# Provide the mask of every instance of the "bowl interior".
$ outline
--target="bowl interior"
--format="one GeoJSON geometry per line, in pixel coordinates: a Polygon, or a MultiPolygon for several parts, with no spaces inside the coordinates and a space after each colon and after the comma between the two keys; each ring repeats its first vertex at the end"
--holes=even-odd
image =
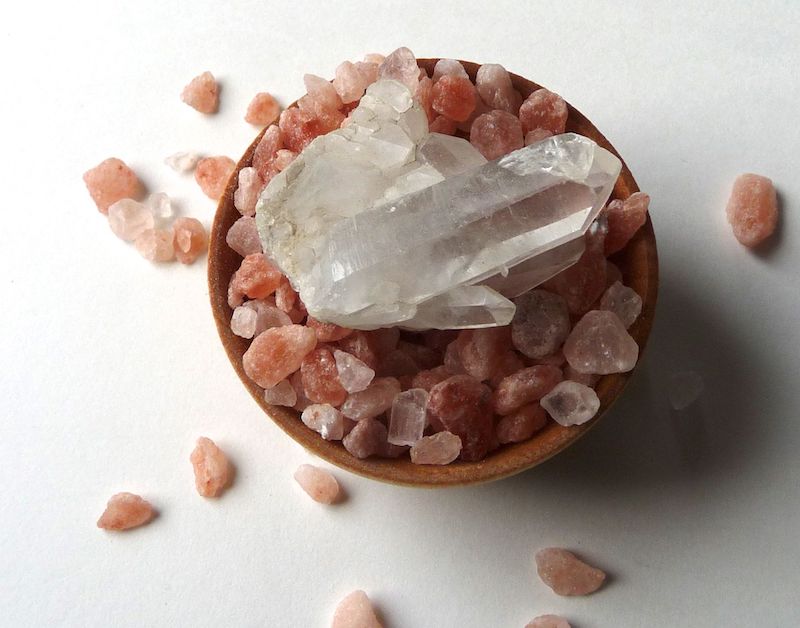
{"type": "MultiPolygon", "coordinates": [[[[247,377],[242,366],[242,357],[251,342],[233,334],[230,329],[231,310],[226,300],[229,279],[238,268],[242,258],[227,246],[225,239],[228,228],[241,216],[232,203],[239,169],[251,165],[253,153],[262,135],[263,130],[243,155],[220,200],[211,231],[208,267],[209,290],[212,310],[222,343],[235,370],[247,389],[264,411],[281,429],[315,455],[351,472],[385,482],[422,487],[440,487],[486,482],[512,475],[541,463],[570,445],[595,425],[621,393],[633,372],[603,376],[595,387],[601,403],[599,411],[591,421],[579,426],[563,427],[552,422],[526,442],[503,446],[488,455],[483,461],[471,463],[457,461],[445,466],[413,465],[408,458],[359,460],[349,454],[339,442],[326,441],[302,423],[297,412],[288,408],[268,405],[263,398],[263,391],[247,377]]],[[[612,258],[622,271],[624,282],[639,294],[643,301],[642,314],[629,331],[640,347],[640,356],[648,337],[654,317],[658,282],[658,265],[655,236],[650,217],[624,250],[612,258]]],[[[612,145],[586,117],[570,105],[567,130],[588,137],[622,159],[612,145]]],[[[639,189],[624,160],[622,170],[611,197],[624,199],[639,189]]],[[[512,74],[513,85],[525,97],[541,86],[522,77],[512,74]]],[[[431,75],[437,59],[419,59],[419,64],[431,75]]],[[[473,81],[479,64],[462,62],[473,81]]]]}

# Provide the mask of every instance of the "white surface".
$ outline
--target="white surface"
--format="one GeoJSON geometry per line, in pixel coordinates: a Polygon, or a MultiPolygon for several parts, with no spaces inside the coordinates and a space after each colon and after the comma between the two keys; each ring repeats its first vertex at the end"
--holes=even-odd
{"type": "Polygon", "coordinates": [[[730,3],[697,10],[673,2],[643,13],[628,3],[612,8],[596,2],[437,2],[423,7],[404,2],[162,2],[14,3],[0,10],[3,90],[0,165],[6,187],[0,236],[0,473],[5,489],[0,505],[0,624],[7,626],[327,626],[337,599],[356,587],[368,590],[393,628],[520,627],[538,613],[561,612],[581,628],[659,626],[790,626],[798,624],[800,388],[798,384],[800,242],[797,114],[800,5],[795,2],[730,3]],[[288,102],[301,93],[303,71],[330,76],[338,61],[406,44],[417,53],[499,62],[560,92],[599,125],[624,156],[652,201],[662,272],[658,318],[643,364],[624,398],[590,435],[546,465],[505,482],[437,493],[385,486],[337,472],[351,500],[331,510],[311,502],[291,480],[292,472],[310,458],[263,416],[235,377],[216,336],[207,301],[204,264],[154,268],[112,235],[83,189],[82,172],[112,154],[129,162],[152,189],[176,195],[185,213],[210,221],[214,204],[161,162],[174,151],[194,149],[238,157],[256,132],[240,119],[252,93],[266,88],[288,102]],[[736,244],[722,211],[733,177],[744,170],[774,177],[784,206],[781,234],[768,253],[753,255],[736,244]],[[558,599],[535,577],[533,550],[551,544],[575,548],[611,572],[611,583],[587,599],[558,599]],[[194,493],[188,454],[197,435],[209,435],[228,451],[239,468],[236,486],[219,501],[204,501],[194,493]],[[127,535],[106,534],[93,526],[109,495],[120,490],[140,491],[162,511],[157,522],[127,535]],[[223,82],[221,114],[205,119],[178,101],[182,84],[208,68],[223,82]],[[702,400],[683,413],[669,411],[666,383],[669,373],[697,369],[707,384],[702,400]]]}

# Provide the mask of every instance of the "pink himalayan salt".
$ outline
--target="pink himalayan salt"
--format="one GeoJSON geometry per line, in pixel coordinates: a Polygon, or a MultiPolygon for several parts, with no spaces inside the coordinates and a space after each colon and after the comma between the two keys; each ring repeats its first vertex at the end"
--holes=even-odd
{"type": "Polygon", "coordinates": [[[368,596],[362,590],[356,590],[348,595],[340,602],[335,611],[332,623],[331,628],[382,628],[382,627],[375,614],[368,596]]]}
{"type": "Polygon", "coordinates": [[[230,325],[232,332],[237,336],[248,339],[252,338],[255,334],[257,315],[255,309],[241,306],[235,308],[232,314],[230,325]]]}
{"type": "MultiPolygon", "coordinates": [[[[429,124],[432,124],[435,120],[437,115],[432,108],[433,88],[433,82],[429,77],[425,76],[419,82],[416,92],[415,97],[426,114],[429,124]]],[[[434,129],[430,127],[430,132],[443,132],[434,129]]],[[[456,123],[452,123],[454,129],[456,123]]]]}
{"type": "Polygon", "coordinates": [[[272,405],[276,405],[288,407],[294,407],[298,399],[297,394],[292,385],[289,381],[284,379],[273,387],[264,390],[264,398],[265,402],[272,405]]]}
{"type": "Polygon", "coordinates": [[[556,593],[563,596],[577,596],[590,594],[601,587],[607,575],[599,569],[592,567],[579,559],[573,553],[561,548],[545,548],[537,552],[535,556],[538,574],[542,581],[556,593]]]}
{"type": "Polygon", "coordinates": [[[204,497],[218,497],[230,481],[232,473],[231,466],[226,456],[212,440],[201,436],[190,456],[190,461],[193,467],[197,492],[204,497]]]}
{"type": "Polygon", "coordinates": [[[223,194],[227,185],[228,180],[235,170],[236,164],[231,158],[224,156],[212,156],[200,160],[196,167],[194,175],[196,181],[205,195],[214,200],[218,200],[223,194]]]}
{"type": "Polygon", "coordinates": [[[309,464],[303,464],[298,467],[294,474],[294,478],[303,490],[316,502],[330,505],[336,501],[340,492],[339,484],[333,475],[324,470],[309,464]]]}
{"type": "Polygon", "coordinates": [[[173,154],[164,159],[165,164],[175,171],[184,174],[191,172],[194,170],[197,164],[202,157],[200,153],[189,151],[182,151],[173,154]]]}
{"type": "Polygon", "coordinates": [[[264,183],[268,182],[277,170],[273,166],[273,160],[278,150],[283,148],[283,135],[281,129],[278,125],[273,124],[266,129],[254,152],[252,160],[252,167],[255,168],[264,183]]]}
{"type": "Polygon", "coordinates": [[[386,449],[388,444],[387,441],[388,434],[387,429],[381,422],[373,418],[365,418],[360,420],[344,438],[342,442],[347,451],[357,458],[362,459],[375,455],[381,455],[386,449]]]}
{"type": "Polygon", "coordinates": [[[192,79],[184,88],[181,94],[182,101],[198,111],[205,114],[215,113],[218,109],[219,101],[219,87],[214,77],[210,72],[206,71],[192,79]]]}
{"type": "Polygon", "coordinates": [[[287,314],[294,324],[304,324],[306,320],[307,315],[305,311],[297,307],[294,307],[288,311],[287,314]]]}
{"type": "Polygon", "coordinates": [[[353,333],[353,330],[341,327],[332,323],[325,323],[308,316],[307,326],[315,330],[318,338],[321,342],[332,342],[340,340],[353,333]]]}
{"type": "Polygon", "coordinates": [[[230,308],[233,309],[241,305],[244,301],[244,295],[241,291],[236,281],[236,275],[234,273],[229,282],[227,294],[227,301],[230,308]]]}
{"type": "Polygon", "coordinates": [[[313,403],[305,408],[302,412],[301,417],[302,422],[309,428],[317,432],[326,440],[340,440],[344,437],[343,422],[343,416],[341,412],[329,404],[319,404],[313,403]]]}
{"type": "Polygon", "coordinates": [[[311,74],[305,74],[303,78],[308,95],[311,97],[326,109],[338,110],[342,108],[343,102],[332,83],[321,77],[311,74]]]}
{"type": "Polygon", "coordinates": [[[606,286],[607,288],[617,282],[622,282],[623,280],[622,273],[617,265],[610,261],[606,260],[606,286]]]}
{"type": "Polygon", "coordinates": [[[541,358],[555,352],[563,343],[570,331],[570,323],[569,312],[566,301],[559,295],[539,289],[534,289],[514,299],[516,310],[511,326],[512,343],[517,350],[531,358],[541,358]]]}
{"type": "Polygon", "coordinates": [[[454,374],[449,371],[446,366],[442,365],[428,370],[422,370],[414,375],[411,384],[412,388],[422,389],[429,392],[433,386],[449,378],[454,374]]]}
{"type": "Polygon", "coordinates": [[[172,226],[173,234],[173,245],[176,257],[179,262],[185,264],[191,264],[207,249],[207,241],[205,229],[200,221],[194,218],[186,217],[179,217],[174,221],[172,226]]]}
{"type": "Polygon", "coordinates": [[[508,376],[499,383],[493,395],[493,404],[495,412],[501,415],[507,415],[524,406],[540,399],[562,380],[563,376],[561,371],[557,366],[543,365],[536,365],[522,370],[508,376]]]}
{"type": "Polygon", "coordinates": [[[122,492],[112,496],[108,502],[106,508],[97,522],[97,527],[108,530],[119,531],[125,530],[143,525],[153,519],[156,513],[151,504],[139,496],[128,492],[122,492]]]}
{"type": "Polygon", "coordinates": [[[479,95],[485,104],[493,110],[501,110],[516,116],[522,103],[522,95],[514,89],[510,75],[502,65],[496,64],[484,64],[477,71],[475,84],[479,95]]]}
{"type": "Polygon", "coordinates": [[[470,143],[488,160],[493,160],[523,147],[523,141],[522,128],[518,118],[506,111],[494,110],[480,116],[473,122],[470,133],[470,143]]]}
{"type": "Polygon", "coordinates": [[[380,66],[384,61],[386,57],[379,53],[368,53],[364,55],[363,62],[368,63],[374,64],[380,66]]]}
{"type": "Polygon", "coordinates": [[[259,254],[262,252],[262,246],[257,230],[255,218],[251,216],[242,216],[231,226],[226,235],[226,242],[230,248],[243,257],[247,257],[248,255],[259,254]]]}
{"type": "Polygon", "coordinates": [[[432,133],[438,133],[446,135],[454,135],[456,132],[458,127],[456,122],[442,115],[438,115],[429,125],[429,131],[432,133]]]}
{"type": "Polygon", "coordinates": [[[319,101],[309,95],[304,95],[298,102],[298,108],[311,114],[320,123],[320,134],[324,134],[340,127],[345,115],[337,108],[330,107],[324,102],[319,101]]]}
{"type": "Polygon", "coordinates": [[[338,406],[343,403],[348,393],[342,386],[338,378],[338,372],[333,354],[328,348],[319,347],[307,355],[303,360],[301,367],[301,372],[304,389],[308,398],[315,403],[323,403],[338,406]]]}
{"type": "Polygon", "coordinates": [[[275,292],[276,306],[281,310],[288,313],[293,309],[297,301],[298,296],[287,279],[282,281],[282,282],[275,292]]]}
{"type": "Polygon", "coordinates": [[[281,283],[283,276],[278,269],[269,262],[264,255],[259,253],[246,256],[243,260],[233,279],[237,291],[253,299],[260,299],[270,295],[278,288],[281,283]]]}
{"type": "Polygon", "coordinates": [[[388,442],[397,445],[414,445],[423,435],[424,430],[427,425],[426,410],[429,396],[428,392],[422,389],[410,389],[400,393],[394,398],[391,408],[389,421],[388,442]]]}
{"type": "Polygon", "coordinates": [[[419,367],[412,357],[397,348],[381,358],[379,365],[376,371],[379,376],[392,376],[396,377],[413,375],[419,371],[419,367]]]}
{"type": "Polygon", "coordinates": [[[519,110],[519,116],[524,132],[527,133],[535,129],[545,129],[555,135],[564,133],[568,116],[568,109],[565,101],[558,95],[546,89],[542,88],[531,93],[522,104],[519,110]]]}
{"type": "Polygon", "coordinates": [[[491,109],[483,103],[482,99],[478,95],[476,89],[475,94],[475,108],[468,118],[463,122],[458,123],[457,129],[467,134],[471,133],[471,128],[474,122],[479,116],[489,112],[491,109]]]}
{"type": "Polygon", "coordinates": [[[378,79],[394,79],[404,84],[414,93],[419,80],[419,70],[416,59],[411,51],[405,47],[401,47],[389,54],[380,65],[378,69],[378,79]]]}
{"type": "Polygon", "coordinates": [[[535,433],[543,428],[547,423],[547,415],[545,410],[537,403],[524,406],[515,412],[504,417],[496,424],[496,431],[498,442],[501,444],[521,442],[527,440],[535,433]]]}
{"type": "Polygon", "coordinates": [[[464,374],[467,372],[460,357],[460,352],[462,343],[454,339],[446,348],[443,360],[444,366],[452,374],[464,374]]]}
{"type": "Polygon", "coordinates": [[[563,370],[564,378],[566,380],[573,381],[593,388],[599,379],[599,375],[591,374],[581,373],[572,368],[568,363],[563,370]]]}
{"type": "Polygon", "coordinates": [[[122,160],[115,158],[108,158],[83,174],[83,179],[91,197],[101,213],[106,214],[113,203],[125,198],[136,199],[140,197],[142,190],[138,177],[122,160]]]}
{"type": "MultiPolygon", "coordinates": [[[[374,370],[378,368],[380,355],[378,337],[367,332],[356,330],[338,341],[337,343],[340,349],[355,356],[369,367],[374,370]]],[[[309,317],[309,321],[314,320],[309,317]]]]}
{"type": "Polygon", "coordinates": [[[630,327],[640,315],[642,308],[642,299],[632,288],[628,287],[617,281],[606,290],[601,299],[599,309],[614,312],[620,319],[627,329],[630,327]]]}
{"type": "Polygon", "coordinates": [[[525,146],[531,145],[553,136],[552,132],[546,129],[535,129],[526,133],[524,138],[524,142],[525,146]]]}
{"type": "Polygon", "coordinates": [[[541,399],[540,404],[555,421],[563,426],[580,425],[590,420],[598,411],[600,403],[596,393],[592,388],[576,382],[567,380],[560,383],[541,399]]]}
{"type": "Polygon", "coordinates": [[[426,436],[420,439],[411,447],[410,452],[411,462],[415,464],[442,465],[448,464],[455,460],[460,454],[462,447],[461,439],[456,435],[446,431],[442,431],[430,436],[426,436]]]}
{"type": "Polygon", "coordinates": [[[498,362],[495,370],[490,380],[490,385],[495,389],[504,378],[525,368],[525,364],[515,351],[509,349],[498,362]]]}
{"type": "Polygon", "coordinates": [[[583,315],[593,306],[605,291],[606,281],[606,261],[603,253],[588,246],[577,262],[544,283],[543,287],[563,297],[571,315],[583,315]]]}
{"type": "Polygon", "coordinates": [[[439,81],[444,76],[452,76],[456,77],[469,78],[465,69],[459,61],[454,59],[441,59],[436,62],[434,67],[432,79],[434,83],[439,81]]]}
{"type": "Polygon", "coordinates": [[[297,156],[297,154],[289,150],[285,149],[281,149],[276,152],[274,164],[278,171],[282,171],[286,169],[294,160],[297,156]]]}
{"type": "Polygon", "coordinates": [[[250,309],[256,313],[255,324],[253,336],[256,336],[271,328],[292,325],[292,320],[288,315],[273,304],[270,299],[263,300],[257,299],[248,301],[242,306],[246,309],[250,309]]]}
{"type": "Polygon", "coordinates": [[[270,93],[264,92],[259,92],[253,98],[249,104],[244,118],[246,122],[258,126],[266,126],[272,124],[278,117],[280,113],[280,106],[276,100],[270,93]]]}
{"type": "Polygon", "coordinates": [[[457,342],[461,364],[468,374],[482,381],[490,379],[496,370],[501,359],[511,347],[511,329],[508,326],[482,329],[466,330],[460,332],[457,342]]]}
{"type": "Polygon", "coordinates": [[[477,379],[468,375],[456,375],[434,386],[431,390],[427,408],[429,420],[433,426],[441,425],[443,429],[458,436],[462,443],[461,459],[467,461],[477,461],[485,457],[489,450],[494,437],[493,415],[491,407],[491,390],[477,379]]]}
{"type": "Polygon", "coordinates": [[[432,108],[438,113],[457,122],[466,121],[475,108],[476,95],[475,88],[468,78],[446,75],[434,83],[432,95],[432,108]]]}
{"type": "Polygon", "coordinates": [[[123,240],[128,241],[133,241],[145,231],[153,228],[155,223],[153,214],[147,206],[132,199],[126,198],[115,202],[108,209],[108,222],[113,233],[123,240]]]}
{"type": "Polygon", "coordinates": [[[310,113],[297,107],[292,107],[282,112],[279,122],[284,144],[286,148],[296,153],[301,152],[313,139],[326,132],[325,125],[321,120],[310,113]]]}
{"type": "Polygon", "coordinates": [[[135,240],[134,245],[138,252],[145,258],[153,262],[167,262],[174,259],[175,253],[173,243],[173,234],[171,230],[161,229],[149,229],[145,231],[135,240]]]}
{"type": "Polygon", "coordinates": [[[299,370],[290,376],[289,381],[295,392],[297,400],[294,406],[295,409],[301,412],[313,403],[305,396],[305,392],[302,383],[302,376],[299,370]]]}
{"type": "Polygon", "coordinates": [[[174,217],[174,212],[171,199],[165,192],[157,192],[149,195],[144,203],[156,220],[160,223],[164,221],[168,221],[174,217]]]}
{"type": "Polygon", "coordinates": [[[317,341],[313,330],[299,325],[289,325],[269,329],[258,335],[253,341],[243,356],[242,363],[246,374],[262,388],[270,388],[300,368],[304,357],[314,349],[317,341]]]}
{"type": "Polygon", "coordinates": [[[363,391],[349,394],[341,408],[342,413],[348,418],[359,421],[363,419],[376,417],[390,409],[395,396],[401,392],[400,382],[394,377],[375,378],[370,385],[363,391]]]}
{"type": "MultiPolygon", "coordinates": [[[[363,76],[367,84],[367,86],[377,81],[380,63],[378,63],[363,61],[365,62],[356,62],[356,67],[363,76]]],[[[355,108],[356,103],[354,102],[348,103],[355,108]]]]}
{"type": "Polygon", "coordinates": [[[264,186],[264,184],[257,170],[253,167],[243,167],[238,174],[238,183],[234,195],[234,206],[242,215],[251,217],[255,215],[255,207],[260,193],[264,186]]]}
{"type": "Polygon", "coordinates": [[[604,374],[627,372],[634,368],[638,358],[638,344],[628,333],[617,315],[612,312],[593,310],[583,316],[573,329],[566,341],[563,350],[568,363],[576,370],[583,373],[604,374]]]}
{"type": "Polygon", "coordinates": [[[375,375],[375,371],[367,366],[366,364],[354,356],[346,352],[336,349],[333,353],[336,364],[338,378],[343,388],[349,393],[353,393],[360,392],[366,389],[373,380],[375,375]]]}
{"type": "Polygon", "coordinates": [[[556,615],[548,614],[539,616],[530,621],[524,628],[571,628],[570,623],[562,617],[556,615]]]}
{"type": "Polygon", "coordinates": [[[610,202],[603,212],[608,222],[608,233],[605,239],[605,255],[609,256],[623,249],[633,236],[646,221],[650,198],[646,193],[636,192],[624,201],[616,200],[610,202]]]}
{"type": "MultiPolygon", "coordinates": [[[[333,81],[333,86],[342,102],[346,104],[358,101],[365,92],[366,88],[370,84],[369,77],[362,73],[357,65],[349,61],[344,61],[335,69],[335,77],[333,81]]],[[[374,70],[377,72],[377,65],[374,70]]]]}
{"type": "Polygon", "coordinates": [[[763,176],[749,173],[738,176],[734,182],[730,198],[727,204],[726,211],[728,221],[731,225],[734,235],[740,243],[748,247],[755,247],[769,237],[774,231],[777,225],[778,215],[777,195],[772,180],[763,176]]]}

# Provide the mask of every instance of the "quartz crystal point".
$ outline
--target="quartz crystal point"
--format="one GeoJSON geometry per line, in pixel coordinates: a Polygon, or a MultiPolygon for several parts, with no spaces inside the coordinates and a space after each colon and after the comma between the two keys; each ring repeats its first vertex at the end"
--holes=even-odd
{"type": "Polygon", "coordinates": [[[428,117],[405,85],[386,78],[370,85],[346,126],[316,139],[282,172],[273,178],[257,202],[257,222],[260,238],[271,260],[286,274],[313,318],[350,328],[367,329],[398,325],[412,329],[489,327],[509,324],[516,308],[507,297],[515,297],[572,264],[582,252],[582,236],[605,203],[621,170],[620,160],[590,140],[575,134],[556,135],[488,163],[467,140],[428,132],[428,117]]]}

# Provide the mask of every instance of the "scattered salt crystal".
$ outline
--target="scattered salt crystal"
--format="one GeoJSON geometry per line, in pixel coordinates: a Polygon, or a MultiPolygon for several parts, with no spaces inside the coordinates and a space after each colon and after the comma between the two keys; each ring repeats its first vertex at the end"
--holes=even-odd
{"type": "Polygon", "coordinates": [[[568,109],[565,101],[558,95],[546,89],[542,88],[531,93],[521,106],[519,110],[519,117],[525,134],[534,129],[545,129],[556,135],[564,133],[568,116],[568,109]]]}
{"type": "Polygon", "coordinates": [[[271,328],[291,325],[292,321],[290,317],[268,300],[257,299],[248,301],[243,306],[256,312],[256,318],[254,336],[257,336],[266,330],[271,328]]]}
{"type": "Polygon", "coordinates": [[[184,217],[180,217],[175,220],[172,226],[173,234],[173,244],[175,255],[179,262],[185,264],[191,264],[207,249],[207,241],[205,229],[200,221],[194,218],[184,217]]]}
{"type": "Polygon", "coordinates": [[[356,357],[346,352],[336,349],[333,353],[339,379],[344,389],[349,393],[355,393],[365,390],[373,380],[376,372],[356,357]]]}
{"type": "Polygon", "coordinates": [[[753,174],[743,174],[736,178],[726,209],[727,218],[739,243],[749,247],[757,246],[774,232],[778,219],[777,195],[772,180],[764,176],[753,174]]]}
{"type": "Polygon", "coordinates": [[[226,242],[230,248],[243,257],[254,254],[258,254],[262,252],[262,245],[258,233],[255,218],[251,216],[242,216],[231,226],[226,235],[226,242]]]}
{"type": "Polygon", "coordinates": [[[610,202],[603,212],[608,222],[608,233],[605,239],[605,255],[609,256],[623,249],[640,227],[645,224],[650,200],[648,194],[637,192],[628,197],[625,201],[617,200],[610,202]]]}
{"type": "Polygon", "coordinates": [[[367,388],[359,392],[349,394],[341,408],[342,412],[346,417],[359,421],[363,419],[376,417],[390,409],[395,396],[401,392],[400,382],[394,377],[375,378],[367,388]]]}
{"type": "Polygon", "coordinates": [[[530,621],[524,628],[571,628],[571,627],[568,621],[562,617],[556,615],[548,614],[539,616],[530,621]]]}
{"type": "Polygon", "coordinates": [[[617,281],[606,290],[601,299],[600,304],[600,309],[614,312],[620,319],[627,329],[630,327],[640,315],[642,308],[642,299],[632,288],[624,286],[621,282],[617,281]]]}
{"type": "Polygon", "coordinates": [[[543,284],[545,288],[562,296],[567,304],[570,314],[577,315],[583,315],[594,305],[604,292],[606,285],[606,260],[602,252],[588,246],[576,263],[556,275],[543,284]]]}
{"type": "Polygon", "coordinates": [[[624,325],[617,315],[612,312],[595,310],[587,313],[575,326],[566,341],[563,350],[568,363],[576,370],[583,373],[602,374],[618,373],[630,371],[635,365],[638,358],[638,344],[627,332],[624,325]]]}
{"type": "Polygon", "coordinates": [[[197,492],[203,497],[218,497],[231,480],[232,473],[231,466],[226,456],[212,440],[201,436],[190,456],[190,461],[193,467],[197,492]]]}
{"type": "Polygon", "coordinates": [[[465,78],[469,78],[465,69],[459,61],[454,59],[441,59],[435,64],[432,79],[434,83],[444,76],[452,76],[465,78]]]}
{"type": "Polygon", "coordinates": [[[673,373],[669,379],[668,395],[671,407],[676,410],[683,410],[687,408],[696,401],[704,390],[704,382],[702,376],[694,371],[688,370],[673,373]]]}
{"type": "Polygon", "coordinates": [[[594,417],[600,406],[600,402],[595,391],[591,388],[576,382],[567,380],[558,384],[540,400],[540,404],[555,421],[563,426],[581,425],[594,417]]]}
{"type": "Polygon", "coordinates": [[[321,342],[332,342],[340,340],[353,333],[353,330],[338,326],[332,323],[325,323],[317,320],[312,317],[308,317],[307,326],[315,330],[318,338],[321,342]]]}
{"type": "Polygon", "coordinates": [[[545,411],[537,402],[523,407],[513,413],[503,417],[497,424],[496,429],[498,441],[501,444],[520,442],[527,440],[535,433],[543,428],[547,423],[547,415],[545,411]]]}
{"type": "Polygon", "coordinates": [[[442,365],[431,369],[421,371],[414,375],[411,384],[411,388],[418,388],[430,392],[432,387],[450,377],[454,374],[449,371],[446,366],[442,365]]]}
{"type": "Polygon", "coordinates": [[[509,74],[504,67],[498,64],[484,64],[478,69],[475,82],[478,93],[485,104],[493,110],[502,110],[516,116],[522,102],[522,96],[514,88],[509,74]]]}
{"type": "Polygon", "coordinates": [[[151,504],[138,495],[126,492],[122,492],[114,495],[109,499],[106,508],[97,522],[98,527],[106,530],[121,531],[147,524],[155,516],[155,512],[151,504]]]}
{"type": "Polygon", "coordinates": [[[265,183],[268,179],[267,175],[271,170],[271,165],[277,150],[283,148],[283,137],[281,129],[278,125],[272,125],[266,129],[254,152],[252,160],[252,165],[256,170],[261,178],[265,183]]]}
{"type": "Polygon", "coordinates": [[[260,299],[270,295],[280,286],[283,276],[266,258],[262,253],[248,255],[244,258],[239,268],[234,275],[234,283],[238,291],[254,299],[260,299]]]}
{"type": "Polygon", "coordinates": [[[122,160],[115,158],[109,158],[84,173],[83,179],[91,197],[100,212],[106,214],[112,204],[122,199],[137,199],[141,193],[141,185],[137,176],[122,160]]]}
{"type": "Polygon", "coordinates": [[[156,220],[161,221],[168,221],[174,217],[174,211],[170,197],[165,192],[157,192],[149,195],[145,202],[145,204],[149,209],[156,220]]]}
{"type": "Polygon", "coordinates": [[[501,415],[507,415],[521,407],[540,399],[554,388],[562,379],[562,372],[558,367],[549,365],[537,365],[519,371],[506,377],[500,381],[493,395],[493,403],[495,411],[501,415]]]}
{"type": "Polygon", "coordinates": [[[388,442],[397,445],[414,445],[423,435],[424,430],[427,424],[426,411],[429,396],[428,392],[422,389],[411,389],[400,393],[394,398],[391,409],[388,436],[388,442]]]}
{"type": "Polygon", "coordinates": [[[230,324],[231,330],[235,335],[248,339],[252,338],[255,334],[257,314],[255,310],[251,308],[241,306],[235,308],[232,315],[230,324]]]}
{"type": "Polygon", "coordinates": [[[535,129],[530,131],[525,134],[524,142],[525,146],[528,146],[539,142],[550,137],[554,134],[550,131],[545,129],[535,129]]]}
{"type": "Polygon", "coordinates": [[[143,204],[131,199],[126,198],[115,202],[108,209],[108,217],[109,225],[113,233],[125,241],[132,241],[139,237],[145,231],[154,227],[154,221],[153,216],[149,208],[143,204]]]}
{"type": "Polygon", "coordinates": [[[294,388],[290,382],[284,379],[273,387],[265,389],[264,394],[264,399],[267,404],[292,407],[297,403],[298,397],[294,388]]]}
{"type": "Polygon", "coordinates": [[[300,368],[303,358],[314,349],[316,342],[316,337],[313,330],[297,325],[290,325],[268,329],[255,338],[243,356],[242,364],[246,374],[262,388],[270,388],[300,368]]]}
{"type": "Polygon", "coordinates": [[[228,157],[224,156],[213,156],[201,159],[198,163],[194,173],[195,179],[205,195],[214,200],[219,199],[223,194],[227,185],[228,180],[235,170],[236,165],[234,161],[228,157]]]}
{"type": "Polygon", "coordinates": [[[278,119],[280,112],[280,106],[276,100],[270,93],[264,92],[259,92],[252,99],[247,108],[244,120],[251,124],[259,126],[266,126],[271,124],[278,119]]]}
{"type": "Polygon", "coordinates": [[[383,60],[379,67],[378,76],[381,79],[393,79],[402,83],[408,87],[413,94],[419,81],[419,70],[415,56],[407,47],[401,47],[394,51],[383,60]]]}
{"type": "Polygon", "coordinates": [[[364,93],[369,82],[366,77],[355,64],[349,61],[344,61],[335,69],[335,77],[332,84],[343,103],[347,104],[358,101],[364,93]]]}
{"type": "Polygon", "coordinates": [[[298,370],[290,376],[289,381],[295,392],[297,400],[294,406],[295,409],[301,412],[311,405],[312,405],[311,401],[305,396],[305,392],[302,383],[302,377],[300,371],[298,370]]]}
{"type": "Polygon", "coordinates": [[[357,458],[362,459],[375,455],[379,455],[383,453],[387,445],[387,429],[382,423],[373,418],[365,418],[358,421],[349,434],[343,438],[343,444],[347,451],[357,458]]]}
{"type": "Polygon", "coordinates": [[[234,194],[234,206],[242,215],[251,217],[255,215],[255,206],[264,184],[257,170],[253,167],[243,167],[238,174],[238,184],[234,194]]]}
{"type": "Polygon", "coordinates": [[[486,457],[494,438],[493,414],[491,407],[491,390],[477,379],[468,375],[456,375],[436,385],[431,389],[428,405],[428,416],[432,425],[441,425],[444,429],[460,437],[462,443],[461,458],[466,461],[476,461],[486,457]]]}
{"type": "Polygon", "coordinates": [[[313,403],[302,410],[301,419],[304,424],[311,429],[317,432],[326,440],[341,440],[343,437],[343,414],[330,404],[317,404],[313,403]]]}
{"type": "Polygon", "coordinates": [[[214,113],[218,110],[219,100],[219,87],[214,77],[210,72],[206,71],[192,79],[184,88],[181,94],[181,99],[187,104],[201,113],[209,114],[214,113]]]}
{"type": "Polygon", "coordinates": [[[148,229],[141,234],[134,242],[134,246],[141,255],[147,259],[154,262],[164,262],[171,261],[175,255],[173,243],[173,234],[171,230],[161,229],[148,229]]]}
{"type": "Polygon", "coordinates": [[[438,113],[457,122],[466,121],[475,108],[476,98],[475,87],[468,78],[449,75],[445,75],[434,83],[432,94],[432,107],[438,113]]]}
{"type": "Polygon", "coordinates": [[[380,623],[377,618],[367,595],[362,590],[358,590],[351,593],[342,600],[337,607],[334,614],[331,628],[382,628],[380,623]]]}
{"type": "Polygon", "coordinates": [[[329,404],[333,406],[338,406],[342,404],[347,396],[347,392],[342,386],[339,380],[336,362],[330,350],[325,347],[318,347],[307,355],[303,360],[301,367],[301,372],[304,389],[308,398],[315,403],[329,404]]]}
{"type": "Polygon", "coordinates": [[[521,125],[518,118],[508,112],[500,110],[494,110],[477,117],[472,125],[470,133],[470,141],[487,160],[492,160],[519,149],[524,145],[521,125]]]}
{"type": "Polygon", "coordinates": [[[338,482],[333,475],[324,470],[308,464],[303,464],[298,467],[294,474],[294,478],[301,487],[314,501],[325,504],[332,504],[337,500],[340,490],[338,482]]]}
{"type": "Polygon", "coordinates": [[[566,301],[561,296],[539,289],[534,289],[514,299],[516,310],[511,326],[512,343],[517,350],[531,358],[541,358],[555,352],[563,343],[570,331],[570,323],[569,312],[566,301]]]}
{"type": "Polygon", "coordinates": [[[195,152],[177,152],[167,157],[164,161],[166,165],[177,172],[185,174],[193,171],[202,157],[201,153],[195,152]]]}
{"type": "Polygon", "coordinates": [[[456,435],[446,431],[442,431],[430,436],[426,436],[417,441],[410,449],[410,457],[412,463],[417,464],[445,465],[450,463],[458,457],[462,449],[461,439],[456,435]]]}
{"type": "Polygon", "coordinates": [[[578,596],[590,594],[601,587],[607,575],[599,569],[592,567],[579,559],[573,553],[561,548],[545,548],[537,552],[535,556],[538,574],[542,581],[556,593],[563,596],[578,596]]]}

